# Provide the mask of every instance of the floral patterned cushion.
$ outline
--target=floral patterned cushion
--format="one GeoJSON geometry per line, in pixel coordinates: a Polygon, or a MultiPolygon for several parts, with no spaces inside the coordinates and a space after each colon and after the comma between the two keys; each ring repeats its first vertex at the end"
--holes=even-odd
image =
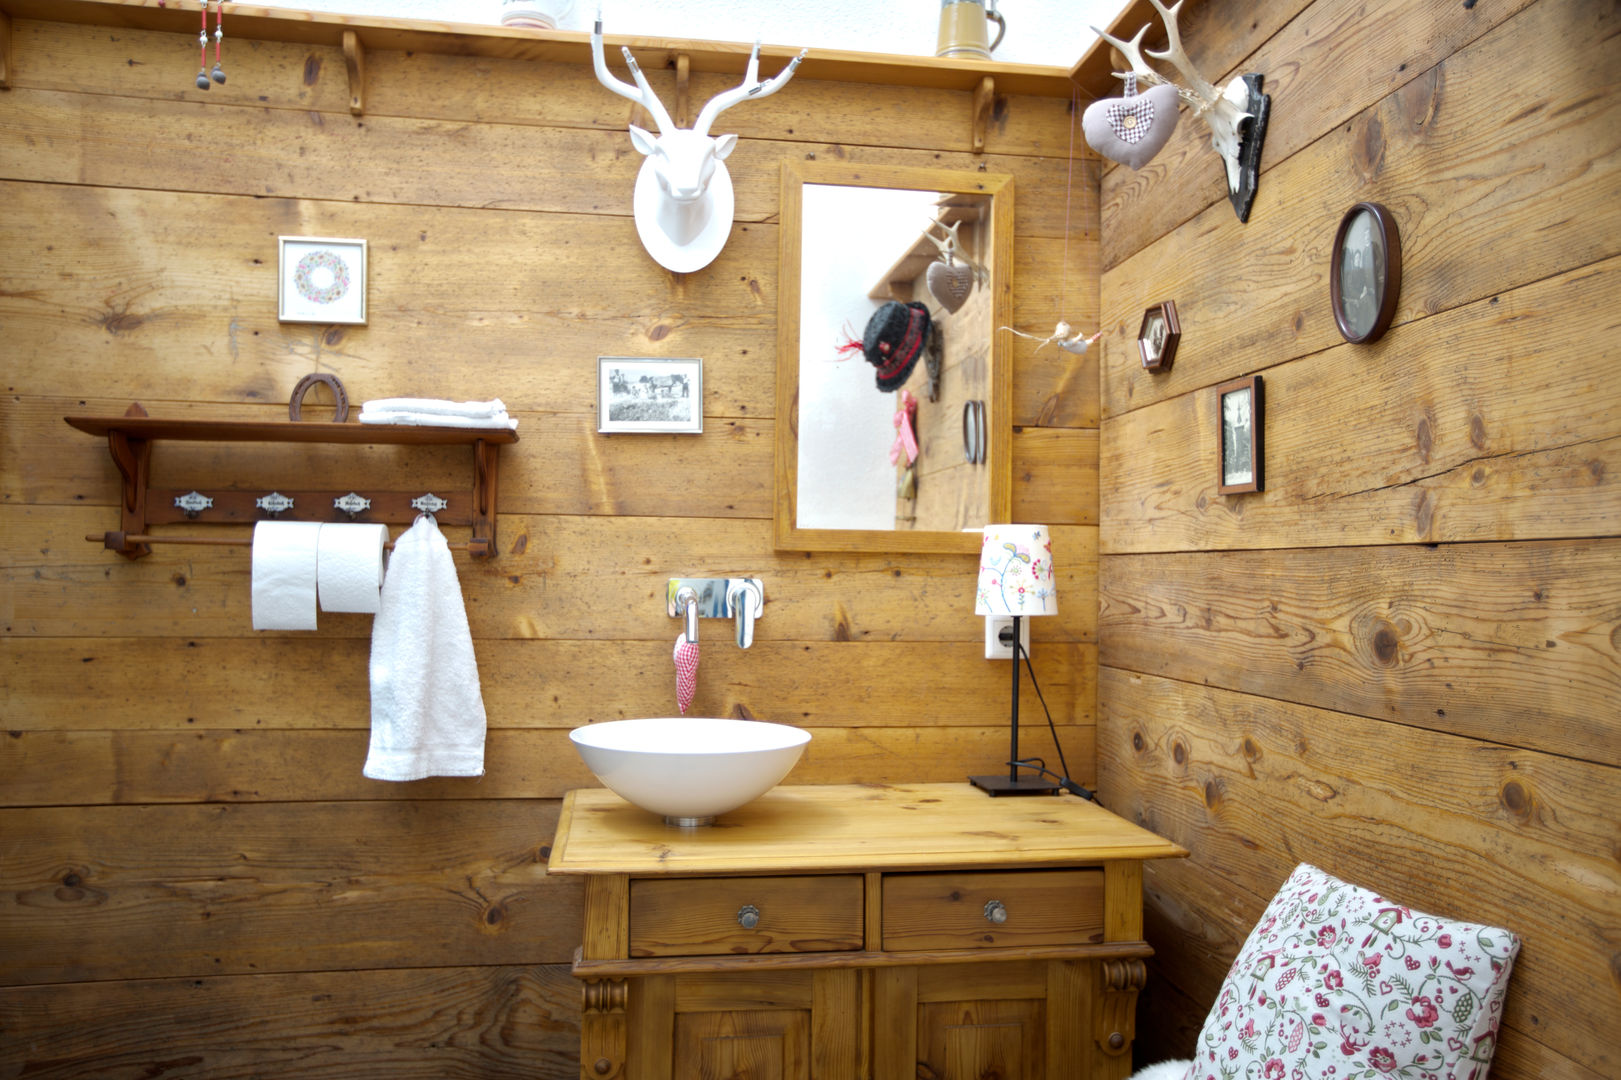
{"type": "Polygon", "coordinates": [[[1281,887],[1235,959],[1201,1033],[1187,1080],[1384,1080],[1385,1076],[1424,1080],[1484,1080],[1488,1072],[1518,939],[1502,929],[1441,920],[1341,881],[1310,865],[1301,864],[1281,887]]]}

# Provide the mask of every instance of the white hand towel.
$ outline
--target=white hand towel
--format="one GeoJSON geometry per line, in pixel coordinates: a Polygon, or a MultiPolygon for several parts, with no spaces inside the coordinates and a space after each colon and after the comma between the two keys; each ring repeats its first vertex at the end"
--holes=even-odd
{"type": "Polygon", "coordinates": [[[516,429],[518,422],[504,413],[485,417],[471,417],[399,411],[391,412],[363,412],[360,416],[360,422],[366,424],[378,424],[467,428],[497,428],[516,429]]]}
{"type": "Polygon", "coordinates": [[[363,410],[377,413],[392,412],[428,413],[475,418],[488,417],[506,413],[506,407],[500,399],[485,401],[459,402],[443,399],[398,397],[372,400],[363,403],[363,410]]]}
{"type": "Polygon", "coordinates": [[[372,723],[369,753],[363,772],[370,779],[405,781],[432,776],[482,776],[486,718],[470,631],[456,570],[447,543],[431,518],[423,516],[396,541],[383,586],[381,608],[374,620],[370,666],[372,723]]]}

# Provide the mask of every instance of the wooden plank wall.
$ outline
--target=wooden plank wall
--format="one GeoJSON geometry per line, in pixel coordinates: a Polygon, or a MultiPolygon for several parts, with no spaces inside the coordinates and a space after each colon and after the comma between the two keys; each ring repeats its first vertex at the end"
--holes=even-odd
{"type": "MultiPolygon", "coordinates": [[[[972,557],[774,552],[771,523],[779,163],[800,155],[1014,173],[1019,326],[1097,319],[1097,159],[1070,162],[1071,103],[1063,97],[998,97],[982,157],[971,153],[971,92],[808,80],[726,114],[739,218],[725,253],[703,273],[667,275],[643,253],[627,211],[639,157],[624,132],[630,109],[577,64],[375,49],[366,54],[366,113],[353,117],[339,48],[228,38],[226,86],[191,89],[194,37],[185,32],[16,19],[0,114],[0,436],[0,692],[0,1076],[577,1076],[578,990],[566,966],[580,934],[580,883],[545,875],[559,796],[591,782],[565,738],[580,723],[671,712],[673,624],[661,603],[668,576],[759,575],[769,601],[752,650],[735,649],[723,624],[707,630],[695,710],[803,723],[816,735],[794,781],[953,780],[1002,758],[1007,667],[983,661],[972,557]],[[491,720],[484,778],[395,785],[366,781],[368,618],[325,614],[315,634],[252,633],[246,550],[170,546],[130,563],[82,539],[116,525],[116,475],[104,444],[62,424],[64,414],[119,414],[135,399],[155,415],[279,418],[295,382],[311,370],[338,374],[353,400],[401,394],[504,399],[521,422],[521,442],[502,455],[499,558],[458,562],[491,720]],[[699,437],[595,435],[595,358],[600,354],[704,357],[706,433],[699,437]],[[369,326],[278,325],[276,236],[363,236],[370,241],[369,326]]],[[[1037,626],[1037,667],[1077,777],[1095,779],[1097,369],[1092,361],[1017,343],[1016,515],[1054,525],[1064,613],[1037,626]]],[[[338,486],[466,483],[471,455],[458,451],[159,444],[154,467],[176,483],[287,486],[316,473],[338,486]]],[[[697,74],[691,94],[698,103],[737,79],[697,74]]],[[[675,76],[645,54],[641,61],[669,102],[675,76]]]]}
{"type": "Polygon", "coordinates": [[[1507,926],[1522,937],[1493,1078],[1621,1076],[1621,833],[1621,349],[1616,345],[1621,295],[1621,4],[1577,0],[1464,3],[1442,0],[1209,0],[1183,20],[1183,40],[1206,75],[1261,71],[1274,98],[1258,196],[1247,226],[1232,214],[1203,126],[1187,119],[1149,168],[1111,168],[1103,177],[1101,422],[1099,767],[1105,804],[1192,849],[1192,859],[1147,868],[1149,938],[1158,952],[1139,1018],[1140,1061],[1187,1055],[1231,960],[1278,884],[1302,860],[1431,912],[1507,926]],[[1352,347],[1337,334],[1328,303],[1329,252],[1338,219],[1358,200],[1383,202],[1399,222],[1405,266],[1395,325],[1378,344],[1352,347]],[[1254,371],[1265,375],[1266,492],[1218,496],[1214,385],[1254,371]],[[1144,308],[1174,298],[1184,332],[1171,373],[1143,373],[1130,347],[1144,308]]]}

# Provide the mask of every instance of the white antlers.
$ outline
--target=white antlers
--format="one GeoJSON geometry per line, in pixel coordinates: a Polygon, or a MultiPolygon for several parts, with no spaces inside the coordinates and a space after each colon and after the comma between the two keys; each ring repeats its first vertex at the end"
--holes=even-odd
{"type": "Polygon", "coordinates": [[[934,219],[924,234],[938,249],[941,261],[948,266],[954,266],[957,259],[961,259],[964,264],[972,270],[976,281],[982,285],[988,284],[990,277],[988,268],[968,257],[961,245],[958,235],[958,230],[963,222],[959,221],[947,226],[943,220],[934,219]],[[933,233],[933,228],[940,228],[947,234],[944,238],[936,237],[933,233]]]}
{"type": "Polygon", "coordinates": [[[659,128],[657,137],[635,125],[628,126],[634,147],[647,158],[639,172],[633,199],[633,210],[638,232],[649,254],[661,265],[674,272],[688,272],[702,268],[718,255],[729,235],[734,209],[732,186],[723,160],[736,148],[736,134],[711,137],[709,131],[719,114],[738,102],[767,97],[787,83],[806,54],[804,49],[777,76],[762,85],[758,78],[759,41],[752,50],[743,83],[708,100],[691,129],[678,128],[627,48],[621,50],[637,85],[633,87],[610,74],[604,58],[601,14],[599,9],[591,39],[594,68],[598,80],[611,91],[645,107],[659,128]]]}
{"type": "MultiPolygon", "coordinates": [[[[1198,74],[1181,46],[1177,18],[1182,0],[1167,8],[1158,0],[1150,0],[1165,22],[1169,46],[1164,52],[1148,51],[1149,57],[1170,62],[1187,82],[1186,86],[1177,85],[1159,74],[1144,61],[1140,45],[1150,25],[1144,25],[1129,43],[1094,28],[1095,32],[1124,55],[1136,76],[1150,84],[1176,85],[1179,97],[1189,105],[1194,115],[1204,120],[1210,128],[1212,145],[1225,162],[1229,192],[1238,193],[1241,183],[1240,147],[1245,134],[1242,126],[1256,118],[1252,108],[1252,89],[1243,76],[1235,78],[1221,91],[1198,74]]],[[[1129,73],[1117,72],[1123,79],[1129,73]]]]}

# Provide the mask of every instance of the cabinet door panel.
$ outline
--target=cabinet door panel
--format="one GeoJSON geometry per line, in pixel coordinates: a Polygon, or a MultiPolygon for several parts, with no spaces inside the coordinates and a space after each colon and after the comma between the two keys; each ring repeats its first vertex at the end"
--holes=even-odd
{"type": "Polygon", "coordinates": [[[810,1022],[809,1012],[795,1010],[760,1010],[679,1014],[676,1019],[673,1064],[673,1080],[809,1080],[810,1022]]]}
{"type": "Polygon", "coordinates": [[[968,1001],[921,1005],[918,1010],[917,1044],[919,1057],[917,1075],[935,1080],[979,1080],[985,1076],[1011,1080],[1039,1080],[1045,1076],[1045,1038],[1043,1001],[1037,1000],[1014,1001],[968,1001]]]}

